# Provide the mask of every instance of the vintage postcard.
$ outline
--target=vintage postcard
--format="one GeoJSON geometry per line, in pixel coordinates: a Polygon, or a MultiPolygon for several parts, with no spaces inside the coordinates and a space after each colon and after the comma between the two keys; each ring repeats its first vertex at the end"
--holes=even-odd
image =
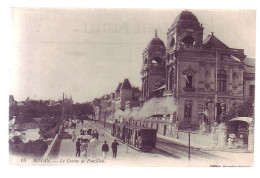
{"type": "Polygon", "coordinates": [[[138,166],[177,167],[250,167],[254,166],[255,94],[256,10],[210,10],[188,9],[113,9],[69,8],[12,8],[13,57],[10,72],[9,119],[9,161],[11,165],[62,166],[138,166]]]}

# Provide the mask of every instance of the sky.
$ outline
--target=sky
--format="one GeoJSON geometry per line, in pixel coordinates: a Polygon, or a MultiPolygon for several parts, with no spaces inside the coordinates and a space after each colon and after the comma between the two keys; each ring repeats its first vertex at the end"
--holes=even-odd
{"type": "MultiPolygon", "coordinates": [[[[41,8],[13,8],[12,13],[12,57],[9,70],[10,86],[10,94],[14,95],[15,100],[20,101],[24,100],[28,97],[31,99],[50,99],[57,100],[62,98],[62,93],[73,98],[74,102],[84,102],[93,100],[95,98],[115,91],[118,83],[128,78],[132,85],[141,88],[141,77],[140,72],[142,64],[142,53],[149,42],[154,36],[155,29],[157,29],[158,35],[166,44],[166,33],[176,17],[183,10],[157,9],[111,9],[41,8]]],[[[251,58],[255,58],[256,25],[256,11],[242,10],[190,10],[198,19],[203,24],[204,30],[204,39],[213,31],[215,36],[231,48],[245,49],[245,55],[251,58]]]]}

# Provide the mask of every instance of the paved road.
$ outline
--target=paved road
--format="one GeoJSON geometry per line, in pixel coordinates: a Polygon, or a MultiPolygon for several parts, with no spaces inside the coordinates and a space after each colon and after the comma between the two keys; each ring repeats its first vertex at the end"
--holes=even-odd
{"type": "MultiPolygon", "coordinates": [[[[191,148],[191,160],[188,160],[188,148],[171,141],[161,138],[157,138],[156,148],[149,153],[144,153],[126,146],[122,142],[118,148],[118,157],[116,160],[112,158],[111,148],[111,144],[115,138],[111,136],[111,130],[112,124],[107,123],[104,129],[104,123],[102,122],[85,121],[83,127],[80,123],[77,127],[76,132],[78,136],[80,128],[89,128],[96,129],[100,132],[99,143],[96,148],[92,158],[88,157],[88,155],[86,159],[102,159],[102,155],[101,148],[105,139],[107,141],[110,149],[109,153],[105,161],[106,165],[143,166],[201,166],[220,165],[224,165],[225,161],[226,165],[232,165],[238,161],[242,158],[246,158],[251,155],[240,154],[235,154],[234,152],[232,157],[228,156],[232,153],[226,152],[212,151],[208,152],[197,149],[191,148]]],[[[62,139],[60,148],[58,156],[58,159],[68,157],[74,159],[79,159],[75,157],[75,143],[70,140],[72,139],[62,139]]],[[[82,159],[86,157],[81,156],[82,159]]],[[[247,162],[245,165],[249,165],[247,162]]]]}
{"type": "Polygon", "coordinates": [[[118,154],[117,159],[113,159],[112,156],[111,145],[115,138],[111,136],[109,128],[103,128],[103,125],[89,121],[85,121],[84,125],[79,124],[76,129],[76,135],[79,135],[79,130],[82,128],[86,128],[97,129],[100,134],[98,142],[99,142],[97,146],[93,149],[94,151],[90,153],[88,152],[87,158],[83,155],[79,158],[75,158],[76,148],[75,143],[70,139],[62,139],[61,142],[60,149],[58,155],[56,159],[59,160],[63,159],[64,160],[72,160],[72,162],[66,162],[63,164],[70,164],[74,165],[73,160],[85,159],[98,160],[96,159],[103,160],[101,148],[104,141],[106,140],[109,146],[109,152],[106,159],[105,158],[105,163],[109,163],[107,165],[133,166],[156,166],[160,165],[161,160],[166,161],[166,164],[164,161],[164,166],[168,166],[172,165],[171,158],[166,155],[160,154],[159,152],[145,153],[139,151],[131,148],[122,143],[118,147],[118,154]]]}
{"type": "MultiPolygon", "coordinates": [[[[187,160],[188,158],[188,147],[183,146],[173,142],[166,140],[162,138],[157,138],[156,147],[151,153],[163,155],[164,156],[182,160],[187,160]]],[[[191,159],[195,159],[197,160],[204,159],[208,159],[212,160],[221,159],[221,160],[225,159],[225,158],[217,156],[216,155],[201,151],[199,149],[191,148],[190,151],[191,155],[191,159]]],[[[112,125],[108,123],[105,124],[107,130],[110,131],[112,125]]],[[[102,125],[102,128],[104,128],[104,123],[101,121],[96,122],[101,125],[102,125]]]]}

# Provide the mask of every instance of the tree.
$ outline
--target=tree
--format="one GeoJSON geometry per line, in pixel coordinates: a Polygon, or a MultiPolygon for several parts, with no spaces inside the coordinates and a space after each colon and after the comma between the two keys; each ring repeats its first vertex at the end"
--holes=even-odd
{"type": "Polygon", "coordinates": [[[73,114],[76,115],[87,115],[85,114],[89,115],[92,115],[94,112],[93,106],[92,105],[88,103],[82,103],[84,104],[75,103],[77,104],[73,104],[73,114]]]}
{"type": "Polygon", "coordinates": [[[254,98],[252,98],[245,100],[243,103],[239,104],[234,104],[227,114],[225,115],[226,121],[228,121],[233,118],[238,117],[254,117],[254,98]]]}

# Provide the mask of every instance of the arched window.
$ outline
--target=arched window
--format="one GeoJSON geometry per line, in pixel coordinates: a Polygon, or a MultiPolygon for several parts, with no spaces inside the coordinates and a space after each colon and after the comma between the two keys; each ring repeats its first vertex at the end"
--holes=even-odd
{"type": "Polygon", "coordinates": [[[184,118],[191,118],[192,116],[192,102],[190,101],[186,101],[184,107],[184,118]]]}
{"type": "Polygon", "coordinates": [[[192,88],[192,77],[194,76],[190,75],[185,76],[187,77],[186,80],[186,88],[192,88]]]}
{"type": "Polygon", "coordinates": [[[158,65],[162,64],[162,59],[160,57],[156,57],[152,59],[152,64],[160,64],[158,65]]]}
{"type": "Polygon", "coordinates": [[[221,93],[226,92],[227,88],[227,75],[225,70],[218,70],[217,79],[217,91],[221,93]]]}
{"type": "Polygon", "coordinates": [[[174,69],[172,68],[169,69],[168,78],[168,86],[169,90],[172,90],[173,89],[174,77],[174,69]]]}
{"type": "Polygon", "coordinates": [[[147,81],[145,79],[143,86],[143,96],[146,97],[147,93],[147,89],[148,85],[147,87],[147,81]]]}
{"type": "Polygon", "coordinates": [[[190,35],[186,36],[182,39],[182,41],[183,43],[189,45],[194,45],[195,43],[195,39],[190,35]]]}
{"type": "Polygon", "coordinates": [[[170,47],[173,47],[175,43],[175,39],[173,38],[172,38],[170,43],[170,47]]]}
{"type": "Polygon", "coordinates": [[[146,58],[145,57],[144,64],[147,64],[148,59],[146,58]]]}

